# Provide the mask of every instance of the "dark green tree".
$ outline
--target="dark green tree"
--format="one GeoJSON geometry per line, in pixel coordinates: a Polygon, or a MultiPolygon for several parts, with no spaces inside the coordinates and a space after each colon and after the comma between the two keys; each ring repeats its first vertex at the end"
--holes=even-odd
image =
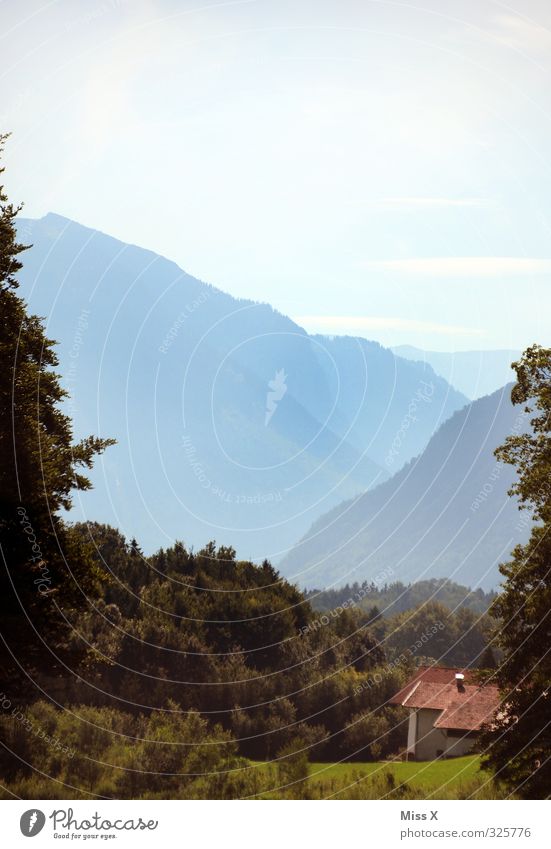
{"type": "Polygon", "coordinates": [[[307,746],[304,740],[299,737],[291,741],[279,751],[276,762],[278,783],[277,792],[278,798],[301,799],[308,798],[307,784],[309,773],[309,764],[307,746]]]}
{"type": "Polygon", "coordinates": [[[549,497],[551,493],[551,349],[534,346],[525,351],[520,361],[513,364],[517,374],[517,381],[512,391],[512,403],[523,406],[529,428],[519,427],[495,453],[499,460],[517,467],[518,479],[510,493],[519,496],[521,507],[531,510],[535,523],[528,544],[515,547],[510,562],[500,567],[505,579],[503,590],[490,610],[501,621],[495,642],[504,655],[495,676],[502,694],[503,708],[483,742],[488,748],[486,761],[498,778],[524,798],[547,798],[551,787],[551,507],[549,497]]]}
{"type": "MultiPolygon", "coordinates": [[[[58,364],[53,341],[45,336],[42,320],[28,312],[26,303],[17,293],[17,275],[22,266],[20,256],[28,248],[17,239],[16,218],[21,208],[8,202],[4,187],[0,186],[0,398],[0,609],[1,622],[0,661],[5,673],[18,668],[18,661],[27,671],[38,667],[52,672],[59,667],[50,649],[58,653],[69,644],[68,612],[85,603],[86,594],[93,592],[100,574],[81,535],[74,534],[60,518],[60,510],[71,508],[71,490],[90,488],[90,482],[81,469],[91,467],[95,455],[113,442],[91,436],[74,444],[71,419],[62,411],[62,402],[66,395],[55,368],[58,364]]],[[[3,134],[0,138],[0,155],[7,137],[3,134]]]]}
{"type": "Polygon", "coordinates": [[[484,650],[480,658],[478,666],[482,670],[493,670],[497,668],[497,663],[494,652],[490,644],[484,650]]]}

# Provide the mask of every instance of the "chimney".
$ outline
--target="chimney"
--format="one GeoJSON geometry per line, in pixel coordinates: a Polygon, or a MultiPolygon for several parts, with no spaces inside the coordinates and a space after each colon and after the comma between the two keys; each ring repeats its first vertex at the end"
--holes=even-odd
{"type": "Polygon", "coordinates": [[[464,691],[464,674],[460,673],[456,673],[455,678],[457,689],[460,693],[464,691]]]}

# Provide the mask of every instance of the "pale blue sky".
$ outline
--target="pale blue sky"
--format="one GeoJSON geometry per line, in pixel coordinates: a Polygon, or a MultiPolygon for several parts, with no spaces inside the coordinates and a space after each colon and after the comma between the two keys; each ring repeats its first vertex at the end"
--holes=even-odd
{"type": "Polygon", "coordinates": [[[438,350],[503,347],[520,348],[537,340],[551,346],[551,80],[551,5],[545,0],[516,0],[506,3],[483,0],[416,0],[408,3],[365,0],[248,0],[241,2],[106,0],[85,3],[5,0],[1,5],[2,127],[15,133],[8,146],[6,182],[12,197],[26,201],[25,215],[40,216],[51,210],[168,256],[195,275],[238,296],[268,301],[312,330],[357,333],[390,345],[408,343],[438,350]]]}

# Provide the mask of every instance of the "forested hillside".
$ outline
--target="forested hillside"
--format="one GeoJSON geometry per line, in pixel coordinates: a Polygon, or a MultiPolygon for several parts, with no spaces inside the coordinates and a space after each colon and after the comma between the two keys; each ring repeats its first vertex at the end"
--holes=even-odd
{"type": "Polygon", "coordinates": [[[510,403],[511,385],[464,407],[441,426],[424,451],[389,480],[362,496],[346,501],[319,519],[280,565],[284,574],[299,576],[301,583],[327,589],[356,581],[400,581],[404,583],[444,577],[473,588],[496,589],[500,579],[498,567],[516,543],[528,537],[530,516],[518,514],[518,502],[507,494],[514,480],[514,471],[494,458],[494,450],[507,436],[524,433],[529,427],[528,416],[510,403]]]}
{"type": "Polygon", "coordinates": [[[490,622],[465,608],[455,614],[438,602],[421,604],[418,609],[383,620],[378,614],[341,606],[322,617],[295,587],[286,582],[267,561],[260,566],[236,559],[234,550],[210,545],[194,554],[179,543],[146,559],[135,540],[128,543],[116,529],[95,523],[67,528],[68,538],[93,559],[100,581],[100,592],[75,609],[65,608],[67,631],[66,658],[86,650],[79,666],[65,667],[54,678],[49,668],[28,668],[37,688],[30,698],[24,682],[18,693],[12,684],[9,695],[24,719],[64,744],[34,747],[31,735],[20,733],[22,719],[7,714],[0,718],[0,727],[9,747],[0,754],[0,775],[14,792],[41,799],[56,791],[50,780],[33,776],[33,764],[48,765],[49,775],[65,783],[64,793],[86,796],[88,792],[120,796],[243,796],[277,785],[302,751],[306,760],[376,759],[399,752],[405,745],[406,713],[388,703],[415,664],[432,660],[450,664],[480,666],[490,622]],[[265,772],[264,779],[245,759],[274,761],[274,770],[281,757],[280,771],[265,772]],[[194,777],[151,780],[146,771],[197,773],[194,777]],[[33,703],[41,688],[54,695],[54,704],[33,703]],[[117,769],[107,772],[89,758],[112,761],[117,769]],[[136,746],[124,742],[124,735],[138,733],[144,740],[136,746]],[[162,745],[175,743],[176,749],[165,750],[162,745]],[[139,773],[127,772],[139,763],[139,773]],[[57,712],[55,701],[66,708],[57,712]]]}
{"type": "Polygon", "coordinates": [[[435,579],[417,581],[406,585],[399,581],[380,583],[357,582],[326,590],[312,590],[306,593],[307,598],[315,609],[322,611],[330,610],[351,599],[357,607],[365,612],[375,605],[383,616],[389,616],[415,607],[429,601],[437,601],[454,610],[465,607],[476,613],[486,613],[496,595],[495,591],[485,592],[480,588],[474,590],[444,578],[435,579]]]}

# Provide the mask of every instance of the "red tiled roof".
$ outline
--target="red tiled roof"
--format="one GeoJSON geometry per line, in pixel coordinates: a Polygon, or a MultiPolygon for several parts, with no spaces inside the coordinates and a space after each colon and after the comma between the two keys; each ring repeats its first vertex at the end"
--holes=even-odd
{"type": "Polygon", "coordinates": [[[474,674],[468,670],[467,671],[457,668],[453,668],[437,666],[420,666],[415,674],[403,688],[392,698],[392,703],[397,704],[402,704],[407,696],[418,682],[422,681],[427,683],[442,684],[455,683],[455,676],[458,672],[464,674],[464,684],[474,683],[474,674]]]}
{"type": "Polygon", "coordinates": [[[500,703],[498,688],[489,684],[483,687],[465,687],[465,693],[458,694],[461,698],[451,699],[447,707],[433,725],[436,727],[463,730],[479,730],[484,723],[490,720],[499,707],[500,703]]]}
{"type": "Polygon", "coordinates": [[[421,667],[416,674],[394,697],[390,702],[410,708],[423,708],[443,711],[434,723],[434,727],[471,731],[479,730],[483,723],[490,719],[498,708],[500,703],[498,687],[491,685],[481,686],[475,683],[474,673],[464,672],[463,686],[459,690],[454,676],[462,670],[440,667],[421,667]]]}

